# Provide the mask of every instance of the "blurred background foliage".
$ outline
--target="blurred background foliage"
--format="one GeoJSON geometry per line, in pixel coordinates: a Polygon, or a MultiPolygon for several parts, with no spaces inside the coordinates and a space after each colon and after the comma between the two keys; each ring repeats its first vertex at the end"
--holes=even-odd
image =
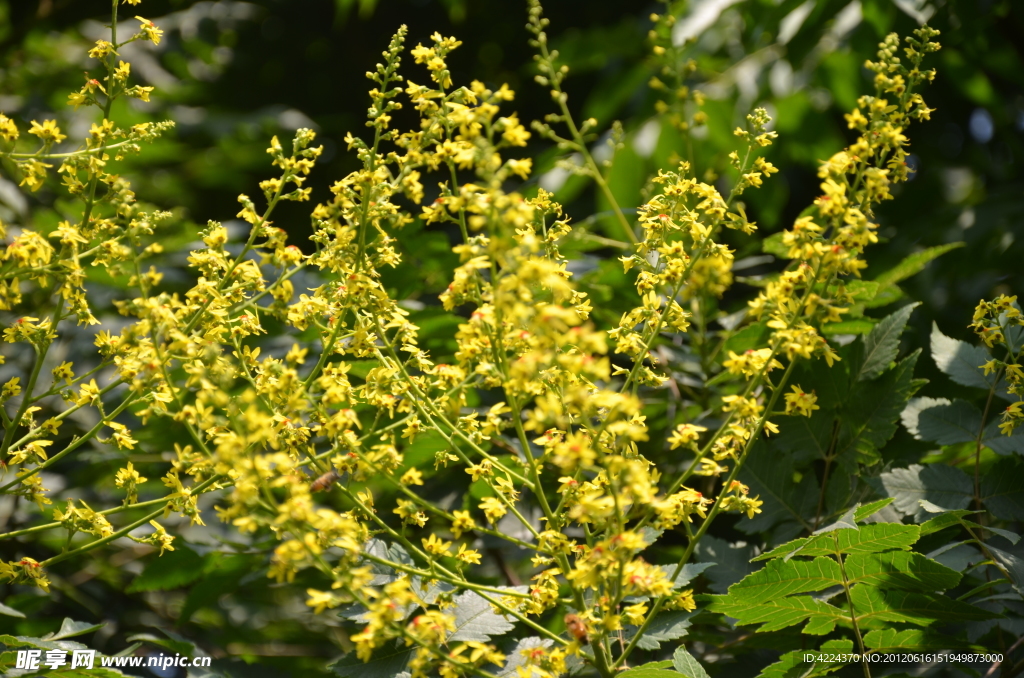
{"type": "MultiPolygon", "coordinates": [[[[574,115],[597,118],[603,131],[619,120],[625,135],[608,172],[612,191],[626,209],[640,205],[655,171],[689,158],[699,175],[729,180],[724,156],[735,147],[731,131],[755,105],[769,109],[781,138],[767,157],[783,171],[763,190],[748,193],[747,212],[767,236],[787,227],[818,193],[817,165],[854,138],[841,117],[870,86],[863,63],[889,31],[906,34],[924,20],[942,31],[937,81],[923,94],[936,113],[909,132],[915,174],[877,214],[883,245],[870,249],[868,279],[925,247],[964,242],[901,285],[907,299],[922,302],[904,339],[907,348],[926,347],[932,319],[948,335],[965,339],[971,311],[980,298],[1024,289],[1024,3],[1007,0],[695,0],[680,11],[673,39],[698,66],[689,85],[705,92],[708,125],[685,138],[655,113],[656,94],[647,85],[656,71],[647,37],[651,12],[665,11],[661,3],[595,0],[585,3],[549,0],[550,39],[572,71],[566,87],[574,115]]],[[[130,45],[124,55],[144,84],[157,86],[151,103],[121,101],[114,115],[122,124],[173,118],[177,130],[121,166],[142,202],[176,212],[176,226],[167,232],[168,281],[184,280],[185,247],[209,218],[232,224],[238,193],[258,194],[257,183],[271,174],[264,149],[270,136],[309,126],[318,131],[326,150],[311,180],[314,203],[328,198],[328,186],[357,166],[342,140],[347,132],[362,133],[368,85],[365,78],[400,22],[410,25],[410,46],[438,31],[464,41],[449,61],[456,85],[478,79],[492,87],[506,83],[518,93],[513,106],[523,120],[541,119],[553,108],[547,90],[535,84],[523,3],[513,0],[266,0],[145,0],[136,10],[167,32],[159,47],[130,45]]],[[[176,630],[248,675],[319,675],[317,667],[347,647],[344,632],[330,615],[313,616],[302,602],[303,581],[282,589],[265,579],[267,548],[230,544],[230,534],[211,527],[160,560],[138,545],[82,563],[64,563],[52,595],[4,592],[6,604],[27,613],[27,619],[0,618],[1,629],[34,636],[56,629],[62,616],[110,622],[92,642],[101,650],[118,651],[128,635],[152,626],[176,630]]],[[[93,112],[65,107],[66,93],[79,87],[91,64],[84,51],[103,31],[110,4],[102,0],[0,0],[0,110],[20,122],[56,117],[72,141],[86,136],[93,112]]],[[[414,223],[402,233],[406,262],[386,280],[396,297],[408,299],[436,360],[452,353],[456,315],[441,313],[435,296],[447,283],[452,233],[414,223]]],[[[569,215],[613,239],[618,231],[600,215],[607,209],[587,181],[554,166],[559,154],[535,136],[527,150],[537,158],[535,177],[521,190],[553,189],[569,215]]],[[[614,247],[580,240],[572,267],[595,300],[597,322],[614,321],[633,301],[614,247]]],[[[0,169],[0,218],[9,223],[55,224],[65,199],[52,186],[28,195],[5,166],[0,169]]],[[[740,310],[759,276],[779,267],[749,239],[737,242],[736,286],[718,303],[723,315],[740,310]]],[[[100,446],[76,461],[77,487],[92,486],[98,503],[112,506],[110,451],[100,446]]],[[[167,471],[160,452],[180,438],[176,431],[148,429],[137,433],[145,452],[131,458],[153,480],[167,471]]],[[[278,208],[277,224],[308,252],[309,206],[290,202],[278,208]]],[[[887,448],[893,458],[915,461],[928,449],[902,430],[887,448]]],[[[52,552],[61,546],[44,541],[31,545],[0,542],[0,557],[52,552]]],[[[941,395],[944,381],[930,361],[920,361],[916,374],[934,380],[920,395],[941,395]]],[[[97,292],[116,299],[119,285],[94,270],[97,292]]],[[[426,437],[406,454],[432,455],[437,443],[426,437]]],[[[0,524],[17,525],[19,511],[9,506],[0,509],[0,524]]],[[[404,74],[422,81],[426,76],[407,59],[404,74]]],[[[666,422],[675,418],[675,400],[664,401],[666,422]]],[[[594,143],[612,160],[612,148],[597,138],[594,143]]],[[[400,128],[413,119],[395,116],[400,128]]]]}

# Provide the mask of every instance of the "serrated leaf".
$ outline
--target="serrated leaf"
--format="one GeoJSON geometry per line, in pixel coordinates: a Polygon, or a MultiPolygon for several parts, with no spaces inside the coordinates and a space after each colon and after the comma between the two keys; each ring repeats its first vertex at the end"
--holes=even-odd
{"type": "Polygon", "coordinates": [[[966,386],[988,389],[995,384],[996,374],[985,375],[981,366],[991,359],[988,350],[945,336],[934,322],[931,337],[931,353],[936,365],[956,383],[966,386]]]}
{"type": "Polygon", "coordinates": [[[804,661],[804,656],[809,653],[814,654],[850,654],[853,649],[853,640],[837,639],[825,642],[817,652],[805,650],[796,650],[783,654],[779,661],[766,667],[760,674],[758,678],[812,678],[825,675],[843,668],[844,664],[839,662],[808,663],[804,661]]]}
{"type": "Polygon", "coordinates": [[[733,600],[756,604],[793,594],[824,590],[843,583],[842,573],[836,561],[827,557],[818,557],[811,561],[801,560],[771,560],[761,569],[749,575],[739,582],[729,587],[728,595],[733,600]]]}
{"type": "MultiPolygon", "coordinates": [[[[455,630],[448,636],[448,641],[489,641],[492,636],[499,636],[513,629],[515,625],[503,616],[495,613],[490,603],[476,592],[472,591],[466,591],[454,597],[455,607],[447,612],[455,616],[455,630]]],[[[526,591],[528,587],[516,587],[516,590],[526,591]]]]}
{"type": "Polygon", "coordinates": [[[870,628],[868,624],[876,624],[881,622],[908,623],[920,626],[927,626],[937,621],[947,621],[954,619],[961,623],[968,621],[980,621],[997,617],[995,613],[946,597],[899,590],[887,590],[864,585],[852,587],[850,595],[859,625],[863,628],[870,628]]]}
{"type": "Polygon", "coordinates": [[[949,445],[976,441],[978,436],[982,431],[982,413],[973,404],[957,399],[948,404],[940,404],[920,411],[917,422],[918,438],[942,445],[949,445]]]}
{"type": "Polygon", "coordinates": [[[999,454],[1004,455],[1015,454],[1024,455],[1024,427],[1018,427],[1008,436],[1003,434],[999,427],[1000,421],[997,417],[986,426],[983,436],[983,444],[999,454]]]}
{"type": "Polygon", "coordinates": [[[735,618],[739,624],[763,624],[756,632],[774,631],[808,621],[803,632],[821,635],[831,632],[837,622],[848,617],[842,610],[826,603],[807,596],[794,596],[753,604],[727,596],[714,595],[709,597],[711,602],[707,609],[735,618]]]}
{"type": "Polygon", "coordinates": [[[811,534],[817,535],[842,529],[849,529],[858,530],[859,528],[855,519],[856,507],[853,507],[844,513],[836,522],[816,530],[811,534]]]}
{"type": "Polygon", "coordinates": [[[900,416],[911,396],[923,385],[924,381],[914,379],[913,373],[921,350],[917,350],[898,362],[895,367],[873,380],[854,382],[849,392],[841,417],[842,426],[836,449],[841,463],[855,455],[866,459],[877,459],[877,450],[881,449],[895,433],[900,416]]]}
{"type": "Polygon", "coordinates": [[[404,642],[397,642],[390,647],[374,653],[369,662],[364,662],[358,658],[354,652],[346,655],[329,667],[335,674],[344,678],[393,678],[404,670],[413,654],[413,648],[406,647],[404,642]]]}
{"type": "MultiPolygon", "coordinates": [[[[650,624],[644,634],[637,642],[637,646],[646,650],[655,650],[660,649],[661,643],[679,639],[686,635],[691,624],[690,620],[697,612],[675,611],[659,614],[650,624]]],[[[630,627],[633,634],[626,634],[631,638],[635,633],[638,627],[630,627]]]]}
{"type": "Polygon", "coordinates": [[[966,508],[973,498],[973,481],[960,469],[940,464],[931,464],[924,466],[915,464],[905,469],[897,469],[880,475],[878,480],[885,493],[894,499],[894,507],[905,515],[911,515],[920,521],[926,520],[928,513],[920,506],[920,500],[924,499],[944,508],[956,510],[966,508]]]}
{"type": "Polygon", "coordinates": [[[1008,541],[1013,545],[1015,545],[1021,540],[1021,536],[1017,534],[1007,530],[990,526],[983,526],[970,521],[963,521],[965,525],[982,530],[987,530],[998,536],[1002,537],[1008,541]]]}
{"type": "Polygon", "coordinates": [[[870,631],[862,637],[866,647],[877,652],[922,651],[956,649],[967,646],[947,634],[937,635],[922,629],[910,629],[900,630],[889,628],[870,631]]]}
{"type": "Polygon", "coordinates": [[[918,423],[921,412],[932,407],[943,405],[949,405],[951,400],[944,398],[918,397],[910,399],[901,414],[901,419],[904,426],[917,440],[921,439],[918,423]]]}
{"type": "MultiPolygon", "coordinates": [[[[383,559],[399,564],[411,566],[415,563],[402,546],[398,544],[389,545],[380,539],[370,539],[364,547],[364,551],[378,558],[383,559]]],[[[391,567],[375,562],[363,561],[364,565],[369,567],[375,575],[369,583],[374,586],[383,586],[396,580],[403,575],[391,567]]]]}
{"type": "Polygon", "coordinates": [[[59,640],[83,635],[98,630],[107,624],[104,623],[94,624],[86,622],[75,621],[69,618],[64,618],[60,629],[55,633],[44,637],[45,640],[59,640]]]}
{"type": "Polygon", "coordinates": [[[859,524],[883,509],[893,502],[892,498],[887,498],[863,505],[858,505],[854,515],[854,520],[859,524]]]}
{"type": "Polygon", "coordinates": [[[750,520],[745,519],[737,524],[737,528],[748,534],[759,534],[770,530],[780,524],[793,523],[795,528],[787,536],[792,536],[805,529],[810,531],[819,493],[818,481],[813,474],[805,474],[798,480],[794,479],[790,455],[772,446],[757,444],[740,472],[740,481],[749,486],[751,494],[759,496],[763,503],[761,513],[750,520]]]}
{"type": "Polygon", "coordinates": [[[1014,458],[1000,459],[983,477],[980,486],[980,490],[985,507],[998,519],[1009,521],[1024,520],[1024,482],[1022,478],[1024,474],[1024,466],[1014,458]]]}
{"type": "Polygon", "coordinates": [[[840,530],[809,538],[796,552],[795,556],[810,557],[833,555],[837,550],[842,554],[857,554],[878,553],[890,550],[906,550],[918,540],[920,535],[920,528],[915,525],[905,525],[897,523],[875,523],[861,526],[860,530],[840,530]]]}
{"type": "MultiPolygon", "coordinates": [[[[701,562],[697,563],[687,563],[677,577],[673,583],[673,589],[684,587],[706,570],[716,566],[716,562],[701,562]]],[[[659,566],[668,578],[676,570],[676,565],[663,565],[659,566]]]]}
{"type": "Polygon", "coordinates": [[[861,381],[874,379],[887,369],[897,356],[900,338],[913,311],[920,303],[914,303],[903,307],[880,321],[863,340],[864,348],[862,360],[855,380],[861,381]]]}
{"type": "Polygon", "coordinates": [[[921,271],[930,261],[954,249],[965,246],[964,242],[956,242],[933,247],[911,254],[890,270],[878,276],[875,280],[883,287],[892,285],[910,277],[921,271]]]}
{"type": "Polygon", "coordinates": [[[710,678],[705,670],[699,662],[687,651],[685,647],[681,646],[676,649],[673,655],[673,667],[680,673],[690,678],[710,678]]]}
{"type": "Polygon", "coordinates": [[[890,551],[890,552],[871,554],[852,554],[846,558],[845,567],[850,584],[859,583],[882,588],[899,588],[913,591],[930,592],[952,589],[960,583],[961,574],[919,553],[904,551],[890,551]]]}
{"type": "MultiPolygon", "coordinates": [[[[921,524],[921,535],[922,537],[939,531],[955,525],[960,525],[960,518],[978,512],[963,509],[957,510],[948,510],[944,509],[935,517],[930,519],[921,524]]],[[[931,513],[934,506],[929,502],[922,500],[922,506],[931,513]]]]}
{"type": "Polygon", "coordinates": [[[750,563],[754,553],[754,547],[743,543],[732,544],[711,535],[705,535],[698,543],[696,549],[697,554],[702,560],[713,561],[715,566],[706,570],[704,576],[710,581],[709,588],[716,593],[725,593],[731,585],[741,580],[755,569],[750,563]]]}

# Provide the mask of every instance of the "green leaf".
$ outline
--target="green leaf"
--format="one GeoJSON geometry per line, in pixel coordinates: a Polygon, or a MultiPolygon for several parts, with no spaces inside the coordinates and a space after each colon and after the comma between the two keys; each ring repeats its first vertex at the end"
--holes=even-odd
{"type": "Polygon", "coordinates": [[[875,523],[863,526],[858,530],[843,529],[809,538],[797,551],[794,555],[804,557],[814,557],[835,554],[837,549],[842,554],[856,554],[877,553],[895,549],[906,550],[918,540],[920,535],[920,527],[913,525],[905,525],[897,523],[875,523]]]}
{"type": "MultiPolygon", "coordinates": [[[[960,518],[977,512],[963,509],[959,510],[948,510],[941,507],[934,507],[942,510],[938,515],[924,522],[921,526],[921,535],[922,537],[942,530],[952,526],[961,524],[960,518]]],[[[932,512],[933,505],[928,501],[926,505],[923,499],[922,504],[926,511],[932,512]]]]}
{"type": "Polygon", "coordinates": [[[759,678],[812,678],[825,675],[843,668],[845,664],[838,662],[809,663],[804,661],[805,654],[850,654],[853,650],[853,640],[838,639],[825,642],[818,651],[796,650],[783,654],[778,662],[768,666],[759,674],[759,678]]]}
{"type": "Polygon", "coordinates": [[[858,505],[854,516],[854,520],[859,523],[870,517],[893,502],[892,498],[886,498],[862,506],[858,505]]]}
{"type": "Polygon", "coordinates": [[[739,582],[729,587],[728,594],[731,599],[750,604],[757,604],[790,595],[823,590],[843,583],[842,571],[836,561],[828,557],[818,557],[813,560],[787,560],[777,559],[769,561],[763,568],[749,575],[739,582]]]}
{"type": "Polygon", "coordinates": [[[921,527],[894,523],[876,523],[861,526],[860,530],[840,530],[835,533],[835,542],[831,533],[797,539],[786,543],[756,557],[753,562],[783,557],[788,558],[795,556],[807,557],[830,556],[835,554],[837,545],[840,553],[873,553],[896,549],[906,550],[919,539],[921,527]]]}
{"type": "Polygon", "coordinates": [[[1007,571],[1011,580],[1013,587],[1020,595],[1024,596],[1024,559],[1015,554],[1005,550],[994,547],[990,545],[985,545],[994,557],[1007,571]]]}
{"type": "Polygon", "coordinates": [[[822,601],[816,600],[808,596],[795,596],[777,599],[755,604],[736,599],[731,595],[725,596],[715,595],[709,597],[711,602],[707,609],[713,612],[721,613],[737,619],[739,624],[763,624],[756,632],[774,631],[808,621],[802,632],[814,635],[823,635],[832,631],[838,621],[850,618],[843,611],[822,601]]]}
{"type": "Polygon", "coordinates": [[[897,285],[893,284],[883,287],[881,287],[872,299],[863,303],[866,308],[876,308],[886,306],[900,300],[904,295],[904,291],[897,285]]]}
{"type": "Polygon", "coordinates": [[[1003,434],[999,427],[1000,422],[997,417],[985,428],[983,439],[983,444],[999,454],[1006,455],[1016,453],[1014,454],[1024,455],[1024,427],[1019,427],[1012,432],[1009,436],[1003,434]]]}
{"type": "Polygon", "coordinates": [[[705,577],[710,581],[709,588],[716,593],[726,593],[729,587],[742,579],[753,571],[754,567],[750,564],[755,552],[753,546],[742,543],[732,544],[711,535],[705,535],[697,544],[696,551],[698,556],[714,565],[705,571],[705,577]]]}
{"type": "Polygon", "coordinates": [[[910,255],[893,268],[877,277],[876,281],[883,287],[893,285],[918,273],[932,260],[952,250],[965,246],[964,242],[956,242],[933,247],[910,255]]]}
{"type": "Polygon", "coordinates": [[[82,622],[74,621],[69,618],[64,618],[60,629],[54,634],[45,636],[44,639],[49,640],[59,640],[83,635],[97,630],[106,625],[105,623],[93,624],[86,622],[82,622]]]}
{"type": "Polygon", "coordinates": [[[662,668],[655,668],[655,664],[661,665],[664,662],[655,662],[630,669],[616,675],[620,678],[679,678],[680,673],[662,668]]]}
{"type": "Polygon", "coordinates": [[[900,630],[888,628],[870,631],[862,637],[866,647],[877,652],[918,651],[925,651],[951,649],[967,647],[965,643],[960,642],[948,634],[936,635],[922,629],[910,629],[900,630]]]}
{"type": "Polygon", "coordinates": [[[918,426],[921,412],[930,408],[941,405],[949,405],[951,401],[945,398],[919,397],[910,399],[901,414],[901,419],[905,428],[918,440],[922,439],[920,433],[918,426]]]}
{"type": "Polygon", "coordinates": [[[989,389],[995,384],[996,374],[985,375],[981,366],[992,358],[986,349],[945,336],[934,322],[931,337],[931,354],[937,366],[955,382],[962,385],[985,389],[989,389]]]}
{"type": "MultiPolygon", "coordinates": [[[[691,624],[690,620],[697,612],[675,611],[659,614],[648,627],[644,634],[637,642],[637,646],[646,650],[655,650],[660,649],[661,643],[679,639],[686,635],[691,624]]],[[[638,627],[630,627],[633,632],[627,635],[631,638],[635,633],[638,627]]]]}
{"type": "Polygon", "coordinates": [[[905,515],[912,515],[920,522],[927,518],[927,512],[920,506],[920,500],[924,499],[944,508],[957,510],[967,507],[973,498],[973,481],[960,469],[940,464],[929,464],[927,467],[915,464],[905,469],[897,469],[880,475],[878,481],[886,494],[894,499],[894,507],[905,515]]]}
{"type": "Polygon", "coordinates": [[[980,490],[985,507],[998,519],[1010,521],[1024,520],[1024,483],[1021,478],[1024,467],[1016,458],[1005,458],[1000,460],[989,469],[983,476],[981,481],[980,490]]]}
{"type": "Polygon", "coordinates": [[[202,576],[204,569],[204,558],[185,545],[176,545],[174,551],[169,551],[160,556],[154,556],[146,566],[142,573],[133,580],[127,589],[128,594],[146,591],[169,590],[185,586],[197,580],[202,576]]]}
{"type": "Polygon", "coordinates": [[[849,529],[858,530],[859,528],[855,520],[856,507],[853,507],[844,513],[836,522],[816,530],[811,534],[817,535],[844,529],[849,529]]]}
{"type": "Polygon", "coordinates": [[[899,588],[913,591],[930,592],[954,588],[960,582],[961,574],[919,553],[903,551],[891,551],[886,553],[864,554],[853,554],[847,557],[845,564],[846,573],[850,583],[862,583],[881,588],[899,588]]]}
{"type": "MultiPolygon", "coordinates": [[[[513,629],[514,624],[501,615],[495,613],[488,601],[474,591],[467,591],[456,596],[453,600],[455,607],[447,612],[455,616],[455,629],[449,637],[447,641],[489,641],[492,636],[499,636],[513,629]]],[[[517,590],[527,591],[527,587],[517,587],[517,590]]]]}
{"type": "Polygon", "coordinates": [[[791,455],[778,449],[773,445],[757,444],[740,472],[740,480],[750,487],[751,495],[759,495],[763,503],[762,512],[750,520],[744,519],[736,527],[748,535],[766,532],[781,524],[788,530],[786,536],[794,536],[805,529],[810,530],[819,494],[818,482],[813,474],[805,474],[798,479],[794,478],[791,455]]]}
{"type": "Polygon", "coordinates": [[[895,368],[870,381],[853,382],[841,414],[842,425],[837,449],[841,463],[849,464],[854,452],[857,459],[865,463],[874,463],[877,453],[895,433],[900,415],[909,399],[924,382],[913,378],[913,373],[921,350],[912,353],[898,363],[895,368]]]}
{"type": "Polygon", "coordinates": [[[903,332],[912,313],[919,303],[914,303],[903,307],[880,321],[863,340],[864,344],[863,357],[856,377],[856,381],[861,381],[874,379],[887,369],[897,356],[900,337],[903,332]]]}
{"type": "Polygon", "coordinates": [[[710,678],[705,670],[697,660],[687,651],[685,647],[681,646],[673,653],[673,665],[676,670],[689,678],[710,678]]]}
{"type": "Polygon", "coordinates": [[[982,429],[982,413],[973,405],[965,401],[958,399],[948,404],[940,404],[920,411],[917,422],[918,439],[934,442],[940,445],[949,445],[976,441],[982,429]]]}
{"type": "Polygon", "coordinates": [[[908,623],[920,626],[927,626],[937,621],[948,621],[955,618],[959,623],[986,620],[999,616],[993,613],[947,597],[899,590],[887,590],[864,585],[852,587],[850,595],[859,625],[864,629],[882,622],[908,623]]]}
{"type": "Polygon", "coordinates": [[[27,616],[18,610],[0,603],[0,614],[15,617],[24,618],[27,616]]]}
{"type": "Polygon", "coordinates": [[[413,648],[406,647],[404,642],[398,641],[390,647],[376,651],[368,662],[362,662],[353,651],[328,667],[336,674],[345,678],[394,678],[405,669],[413,653],[413,648]]]}

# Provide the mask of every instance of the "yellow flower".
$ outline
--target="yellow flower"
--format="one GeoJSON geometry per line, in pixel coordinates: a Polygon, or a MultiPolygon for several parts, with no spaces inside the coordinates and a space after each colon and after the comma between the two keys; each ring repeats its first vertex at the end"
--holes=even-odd
{"type": "Polygon", "coordinates": [[[402,485],[423,485],[422,474],[419,470],[414,467],[411,467],[401,476],[400,481],[402,485]]]}
{"type": "Polygon", "coordinates": [[[481,561],[481,555],[479,551],[468,549],[465,544],[461,544],[458,552],[455,557],[461,561],[470,564],[479,564],[481,561]]]}
{"type": "Polygon", "coordinates": [[[447,542],[442,540],[435,534],[431,534],[427,539],[421,539],[424,549],[429,553],[434,555],[445,556],[450,555],[449,550],[453,542],[447,542]]]}
{"type": "Polygon", "coordinates": [[[807,417],[811,416],[813,411],[821,408],[816,403],[817,399],[815,393],[805,393],[799,385],[792,385],[792,393],[785,394],[786,407],[785,414],[790,415],[798,415],[807,417]]]}
{"type": "Polygon", "coordinates": [[[56,125],[56,121],[52,120],[46,120],[41,124],[33,119],[29,133],[34,135],[46,142],[51,142],[58,143],[65,139],[66,135],[62,134],[60,128],[56,125]]]}
{"type": "Polygon", "coordinates": [[[140,32],[145,39],[152,41],[154,45],[158,45],[164,32],[156,26],[153,22],[139,16],[134,17],[140,22],[140,32]]]}

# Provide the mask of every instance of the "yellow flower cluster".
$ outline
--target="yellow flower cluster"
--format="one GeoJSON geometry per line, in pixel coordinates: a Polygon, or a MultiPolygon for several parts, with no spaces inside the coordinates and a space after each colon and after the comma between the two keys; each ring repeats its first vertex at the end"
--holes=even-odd
{"type": "MultiPolygon", "coordinates": [[[[17,418],[28,431],[19,438],[10,426],[3,442],[3,461],[22,468],[2,489],[29,497],[41,506],[49,501],[39,478],[87,438],[125,452],[143,446],[129,427],[128,408],[144,423],[160,417],[176,423],[191,440],[176,447],[155,512],[120,530],[81,501],[54,510],[52,527],[103,538],[122,536],[148,522],[153,533],[130,537],[161,550],[173,550],[173,538],[155,518],[176,514],[191,524],[203,524],[199,496],[220,490],[217,516],[244,534],[275,535],[269,576],[290,583],[303,570],[315,570],[324,588],[309,588],[308,604],[316,613],[354,602],[366,608],[364,628],[350,638],[365,661],[388,642],[416,646],[408,668],[414,677],[480,674],[483,666],[506,661],[495,644],[452,641],[451,595],[426,595],[437,582],[479,595],[494,612],[553,641],[525,650],[521,675],[558,676],[577,654],[608,677],[623,665],[652,619],[663,609],[696,609],[679,576],[700,539],[723,510],[754,517],[762,501],[736,478],[756,439],[779,430],[770,420],[796,360],[837,357],[817,328],[840,319],[852,303],[842,281],[864,269],[863,248],[877,240],[870,210],[906,177],[904,128],[911,118],[928,117],[921,97],[910,90],[932,77],[920,68],[921,57],[937,48],[928,28],[909,41],[910,69],[895,57],[896,38],[886,39],[876,64],[876,96],[864,98],[848,120],[863,135],[821,167],[822,193],[811,215],[800,218],[783,240],[793,262],[750,303],[750,317],[768,328],[768,344],[708,361],[722,375],[707,408],[724,422],[714,432],[694,421],[672,422],[666,445],[686,461],[660,467],[642,454],[655,435],[648,428],[640,387],[659,387],[673,376],[659,369],[656,348],[667,333],[696,346],[709,319],[709,307],[732,286],[733,250],[721,240],[725,228],[747,236],[757,231],[737,199],[779,170],[758,154],[778,138],[764,109],[756,109],[736,132],[735,175],[725,196],[710,177],[697,178],[688,162],[653,179],[655,191],[631,224],[611,195],[584,137],[597,122],[575,125],[561,87],[566,71],[548,47],[539,5],[532,3],[529,18],[539,57],[539,79],[561,111],[534,129],[584,158],[580,170],[607,193],[628,244],[621,261],[638,294],[632,308],[605,330],[591,321],[592,301],[576,287],[561,247],[574,228],[551,194],[539,189],[532,197],[506,189],[533,171],[530,158],[515,158],[531,136],[509,105],[515,93],[474,82],[456,86],[446,60],[461,43],[438,34],[410,51],[431,85],[419,85],[399,74],[406,32],[404,26],[391,41],[372,80],[366,126],[373,138],[345,137],[361,166],[332,185],[330,199],[312,208],[314,253],[304,254],[269,219],[282,201],[309,201],[312,190],[304,185],[321,153],[312,130],[298,130],[289,148],[274,136],[267,151],[278,175],[261,182],[262,202],[241,194],[238,217],[249,226],[244,242],[234,244],[225,225],[210,221],[188,260],[197,277],[185,293],[162,287],[162,273],[146,261],[162,252],[155,231],[170,216],[141,211],[126,179],[106,171],[109,160],[135,151],[170,127],[170,122],[122,129],[109,119],[110,104],[120,96],[147,99],[151,88],[129,85],[131,66],[114,57],[133,40],[159,42],[163,31],[143,18],[137,34],[120,42],[100,40],[90,51],[109,74],[103,81],[90,79],[68,104],[98,106],[104,119],[92,127],[81,149],[63,157],[59,171],[66,190],[84,206],[45,235],[25,227],[7,246],[0,309],[16,310],[22,281],[48,290],[55,309],[49,319],[22,318],[3,332],[43,356],[56,338],[60,322],[95,323],[84,289],[84,263],[106,267],[138,293],[117,309],[132,320],[118,334],[97,333],[98,355],[116,376],[101,386],[97,369],[77,375],[69,362],[53,369],[50,390],[38,383],[41,360],[23,383],[17,376],[3,385],[3,400],[24,394],[17,418]],[[410,311],[391,296],[383,270],[402,265],[400,229],[420,218],[426,225],[451,224],[458,263],[439,299],[442,307],[460,318],[453,364],[437,363],[421,342],[410,311]],[[496,537],[530,550],[539,569],[527,590],[477,584],[481,536],[496,537]],[[49,456],[61,421],[81,408],[96,408],[101,423],[82,438],[49,456]],[[687,544],[676,565],[653,565],[642,557],[654,532],[676,530],[687,544]],[[472,484],[465,506],[448,511],[420,495],[438,476],[472,484]],[[569,639],[538,623],[537,617],[558,606],[575,611],[569,639]],[[31,403],[61,392],[67,408],[38,424],[31,403]],[[405,452],[422,434],[444,442],[430,464],[405,452]],[[289,334],[291,350],[265,355],[258,344],[269,330],[289,334]],[[410,105],[419,116],[415,129],[395,129],[392,113],[410,105]],[[318,287],[296,291],[293,276],[314,273],[318,287]],[[706,476],[709,497],[685,485],[693,475],[706,476]],[[376,567],[390,568],[392,580],[375,586],[376,567]],[[628,644],[622,638],[623,625],[641,627],[628,644]],[[561,137],[551,126],[562,123],[570,131],[561,137]]],[[[7,152],[20,138],[14,121],[0,115],[3,156],[14,160],[35,191],[45,180],[52,147],[66,138],[51,119],[28,132],[43,143],[32,153],[7,152]]],[[[702,123],[701,97],[685,85],[691,65],[667,68],[652,85],[670,95],[661,110],[682,131],[702,123]]],[[[137,510],[138,496],[150,487],[129,461],[114,484],[126,494],[121,510],[137,510]]],[[[26,559],[0,566],[0,578],[47,586],[42,564],[26,559]]],[[[796,386],[785,395],[785,413],[810,416],[817,400],[796,386]]],[[[664,29],[672,19],[658,17],[655,57],[667,57],[664,29]]],[[[1013,310],[1004,300],[975,318],[982,325],[996,312],[1013,310]]]]}

